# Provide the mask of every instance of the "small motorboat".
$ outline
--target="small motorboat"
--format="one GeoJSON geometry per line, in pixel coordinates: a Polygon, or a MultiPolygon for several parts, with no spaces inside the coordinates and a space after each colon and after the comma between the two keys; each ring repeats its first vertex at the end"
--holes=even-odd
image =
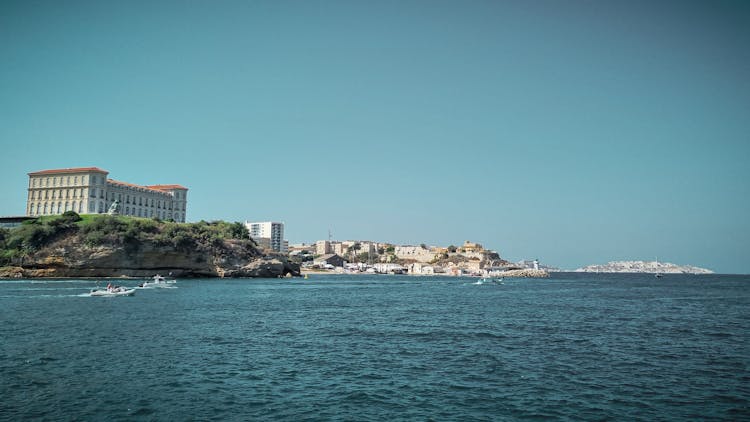
{"type": "Polygon", "coordinates": [[[485,277],[483,278],[482,278],[474,284],[480,285],[489,283],[490,284],[503,284],[503,278],[491,278],[485,277]]]}
{"type": "Polygon", "coordinates": [[[114,287],[110,286],[104,289],[92,289],[90,293],[90,297],[106,297],[129,296],[134,296],[136,289],[129,289],[125,287],[119,286],[114,287]]]}
{"type": "Polygon", "coordinates": [[[161,275],[158,274],[153,277],[153,281],[145,281],[137,286],[139,287],[144,288],[158,288],[171,287],[176,284],[176,280],[167,280],[161,275]]]}

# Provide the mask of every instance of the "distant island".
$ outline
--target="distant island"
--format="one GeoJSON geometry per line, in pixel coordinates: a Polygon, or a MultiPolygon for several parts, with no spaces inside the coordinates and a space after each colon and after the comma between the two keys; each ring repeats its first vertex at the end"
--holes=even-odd
{"type": "Polygon", "coordinates": [[[258,248],[243,224],[220,221],[189,223],[179,223],[157,219],[112,215],[82,215],[69,211],[61,215],[40,217],[9,230],[0,228],[0,278],[71,277],[149,277],[159,273],[180,277],[265,277],[300,276],[299,265],[288,261],[283,255],[265,253],[258,248]]]}
{"type": "Polygon", "coordinates": [[[606,264],[591,265],[576,269],[575,272],[612,273],[652,273],[675,274],[713,274],[711,270],[688,265],[678,265],[666,262],[648,261],[613,261],[606,264]]]}

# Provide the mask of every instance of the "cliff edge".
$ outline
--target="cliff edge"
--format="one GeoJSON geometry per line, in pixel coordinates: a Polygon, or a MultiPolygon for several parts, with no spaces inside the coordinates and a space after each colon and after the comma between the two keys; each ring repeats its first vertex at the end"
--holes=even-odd
{"type": "Polygon", "coordinates": [[[44,217],[10,230],[0,231],[0,277],[149,277],[156,273],[171,274],[176,277],[265,277],[300,276],[299,265],[288,262],[285,257],[265,255],[258,249],[241,223],[214,222],[178,223],[141,218],[101,215],[79,215],[69,212],[61,216],[44,217]]]}

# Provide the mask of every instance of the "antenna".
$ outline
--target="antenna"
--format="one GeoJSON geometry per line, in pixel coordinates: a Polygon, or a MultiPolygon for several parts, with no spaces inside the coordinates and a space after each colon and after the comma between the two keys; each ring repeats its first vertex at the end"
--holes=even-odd
{"type": "Polygon", "coordinates": [[[328,230],[328,237],[329,243],[332,239],[332,234],[330,228],[328,230]]]}

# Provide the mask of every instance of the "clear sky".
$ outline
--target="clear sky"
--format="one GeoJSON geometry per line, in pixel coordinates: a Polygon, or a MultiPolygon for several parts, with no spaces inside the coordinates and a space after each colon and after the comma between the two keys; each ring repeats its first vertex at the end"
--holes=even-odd
{"type": "Polygon", "coordinates": [[[115,179],[140,184],[181,184],[189,188],[188,220],[283,221],[291,243],[333,238],[439,245],[476,241],[510,259],[538,258],[544,263],[570,269],[589,264],[625,259],[658,260],[706,267],[719,272],[750,272],[750,2],[701,1],[245,1],[0,1],[0,215],[24,214],[28,171],[98,165],[115,179]]]}

